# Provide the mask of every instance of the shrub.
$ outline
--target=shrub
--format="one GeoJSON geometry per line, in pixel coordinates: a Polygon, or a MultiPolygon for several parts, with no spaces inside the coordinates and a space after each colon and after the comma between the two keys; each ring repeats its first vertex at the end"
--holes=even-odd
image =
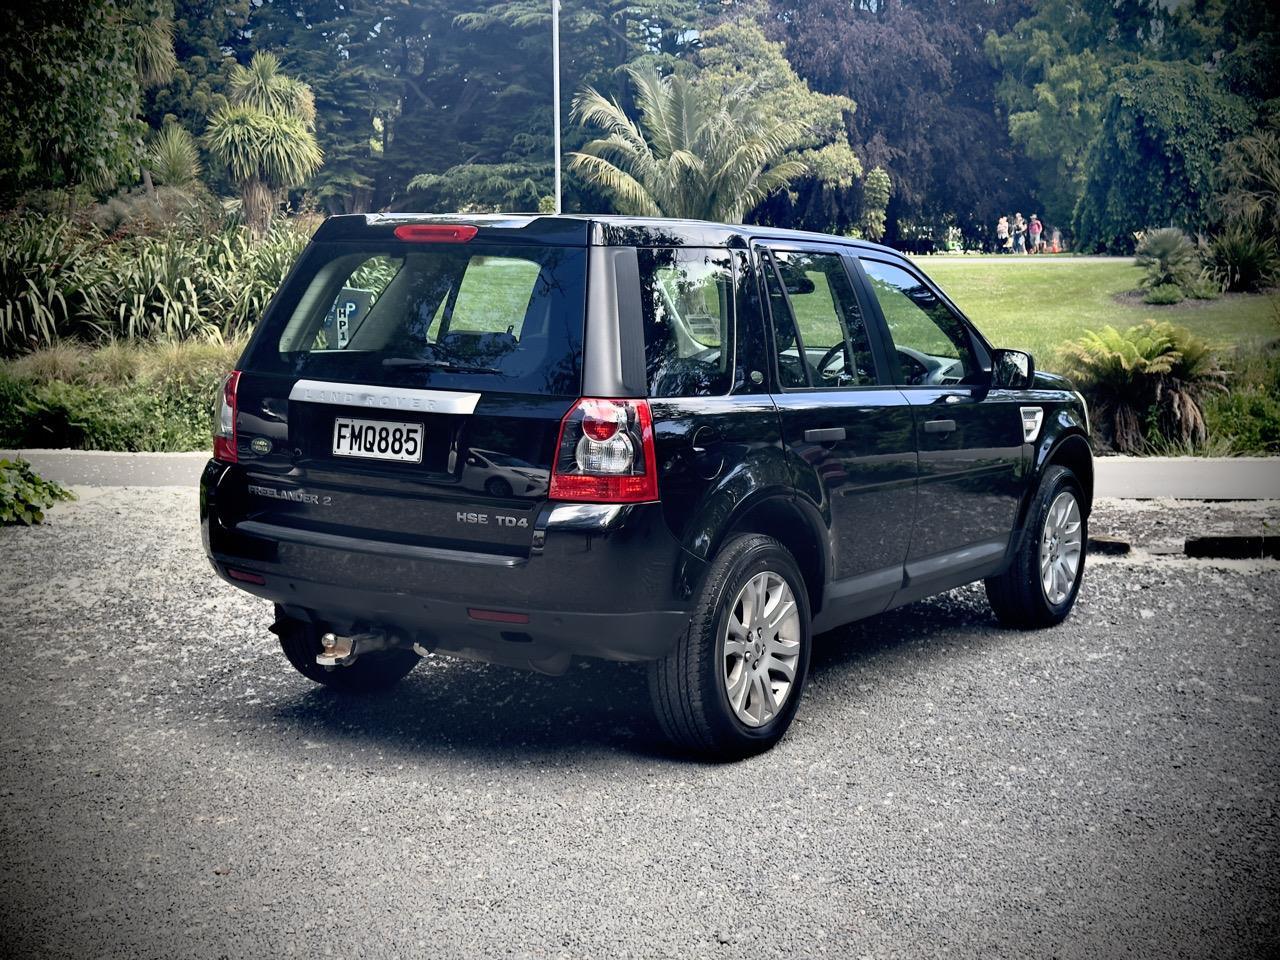
{"type": "Polygon", "coordinates": [[[13,362],[11,366],[13,374],[19,378],[43,383],[57,381],[71,382],[79,380],[83,374],[92,352],[85,345],[73,340],[62,340],[33,351],[13,362]]]}
{"type": "Polygon", "coordinates": [[[215,231],[220,210],[213,198],[202,185],[188,187],[161,186],[150,192],[137,188],[122,192],[90,210],[88,216],[91,223],[114,241],[131,236],[165,236],[177,230],[192,235],[201,232],[215,231]]]}
{"type": "Polygon", "coordinates": [[[231,340],[250,330],[308,240],[308,228],[291,222],[279,222],[263,239],[255,241],[246,228],[232,225],[212,233],[196,221],[155,236],[140,234],[92,244],[65,221],[29,220],[21,224],[0,224],[0,354],[16,355],[76,334],[87,338],[231,340]]]}
{"type": "Polygon", "coordinates": [[[1257,130],[1226,144],[1216,174],[1219,190],[1217,198],[1219,207],[1229,222],[1261,225],[1263,232],[1273,237],[1280,236],[1280,130],[1275,129],[1273,120],[1273,128],[1257,130]]]}
{"type": "Polygon", "coordinates": [[[22,524],[29,525],[42,522],[44,518],[43,511],[57,501],[74,499],[74,495],[55,482],[45,480],[35,473],[27,461],[18,458],[16,461],[0,460],[0,524],[22,524]]]}
{"type": "Polygon", "coordinates": [[[160,183],[174,187],[189,188],[198,183],[201,171],[199,152],[194,139],[188,131],[176,123],[167,123],[153,138],[146,152],[145,160],[152,174],[160,183]]]}
{"type": "Polygon", "coordinates": [[[1183,290],[1178,284],[1169,282],[1150,287],[1142,298],[1145,303],[1155,305],[1169,305],[1182,302],[1185,297],[1183,290]]]}
{"type": "Polygon", "coordinates": [[[1247,387],[1211,399],[1205,406],[1205,419],[1211,436],[1227,440],[1234,454],[1280,455],[1280,395],[1257,387],[1247,387]]]}
{"type": "Polygon", "coordinates": [[[1190,298],[1200,300],[1214,300],[1220,298],[1222,293],[1220,284],[1209,276],[1203,276],[1191,284],[1183,288],[1183,293],[1190,298]]]}
{"type": "Polygon", "coordinates": [[[0,448],[19,448],[26,445],[15,440],[23,433],[25,425],[23,406],[29,392],[29,385],[17,379],[0,368],[0,448]]]}
{"type": "Polygon", "coordinates": [[[1100,331],[1087,331],[1080,339],[1068,343],[1063,350],[1064,366],[1090,400],[1100,437],[1121,452],[1144,452],[1150,439],[1184,444],[1203,444],[1207,436],[1202,405],[1207,394],[1221,390],[1225,377],[1207,344],[1183,328],[1148,320],[1121,333],[1109,325],[1100,331]]]}
{"type": "Polygon", "coordinates": [[[32,348],[78,332],[99,332],[102,328],[86,316],[85,303],[90,297],[88,269],[91,256],[90,244],[65,220],[24,217],[19,219],[0,223],[0,352],[11,353],[32,348]]]}
{"type": "Polygon", "coordinates": [[[148,345],[115,341],[95,351],[58,346],[41,350],[6,365],[0,372],[0,447],[62,447],[116,450],[197,450],[208,445],[212,405],[224,373],[233,368],[244,343],[164,343],[148,345]],[[67,355],[80,358],[75,365],[62,362],[67,355]],[[54,376],[62,369],[63,380],[54,376]]]}
{"type": "Polygon", "coordinates": [[[1221,233],[1209,241],[1206,248],[1206,268],[1225,290],[1249,292],[1259,291],[1273,284],[1280,273],[1280,253],[1274,239],[1263,235],[1251,225],[1244,223],[1234,223],[1225,227],[1221,233]]]}
{"type": "Polygon", "coordinates": [[[1210,435],[1228,440],[1235,454],[1280,454],[1280,340],[1261,347],[1240,348],[1231,359],[1231,392],[1210,397],[1205,405],[1205,417],[1210,435]]]}
{"type": "MultiPolygon", "coordinates": [[[[1146,269],[1146,275],[1141,282],[1142,287],[1152,290],[1156,288],[1173,286],[1179,288],[1189,285],[1199,277],[1201,264],[1195,245],[1190,238],[1179,229],[1171,227],[1145,231],[1139,235],[1135,256],[1135,264],[1146,269]]],[[[1179,301],[1166,299],[1148,302],[1172,303],[1179,301]]]]}

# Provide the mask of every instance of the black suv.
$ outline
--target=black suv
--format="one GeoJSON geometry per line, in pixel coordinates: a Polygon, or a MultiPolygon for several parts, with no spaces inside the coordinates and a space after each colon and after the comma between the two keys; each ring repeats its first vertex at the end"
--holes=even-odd
{"type": "Polygon", "coordinates": [[[289,661],[309,679],[344,690],[389,686],[432,651],[558,673],[577,655],[646,662],[660,725],[677,744],[710,756],[737,757],[772,746],[792,722],[807,674],[813,634],[980,579],[1001,622],[1024,628],[1057,624],[1071,609],[1081,581],[1093,479],[1085,405],[1064,379],[1034,370],[1028,354],[994,348],[911,262],[889,249],[843,238],[740,225],[618,217],[354,215],[326,220],[282,287],[224,387],[200,501],[204,544],[219,575],[276,605],[275,631],[289,661]]]}

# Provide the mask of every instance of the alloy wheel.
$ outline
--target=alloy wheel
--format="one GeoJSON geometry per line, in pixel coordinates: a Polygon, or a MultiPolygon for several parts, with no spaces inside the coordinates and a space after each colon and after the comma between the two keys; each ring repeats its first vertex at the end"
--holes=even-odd
{"type": "Polygon", "coordinates": [[[791,693],[801,649],[800,617],[795,597],[786,579],[771,570],[753,576],[743,587],[731,605],[723,643],[723,664],[725,688],[730,705],[739,720],[750,728],[762,726],[778,714],[791,693]]]}
{"type": "Polygon", "coordinates": [[[1056,606],[1064,602],[1073,589],[1080,566],[1083,551],[1081,514],[1077,500],[1071,491],[1062,491],[1054,498],[1046,514],[1040,545],[1040,564],[1041,582],[1045,597],[1051,605],[1056,606]]]}

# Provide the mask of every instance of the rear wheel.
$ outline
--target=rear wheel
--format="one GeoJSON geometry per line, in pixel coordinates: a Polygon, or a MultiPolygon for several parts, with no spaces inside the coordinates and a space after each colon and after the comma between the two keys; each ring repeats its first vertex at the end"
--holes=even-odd
{"type": "Polygon", "coordinates": [[[775,540],[761,535],[743,535],[729,541],[713,561],[687,629],[669,656],[650,665],[650,688],[657,716],[665,733],[678,746],[712,759],[735,760],[766,750],[782,738],[795,715],[806,678],[811,648],[809,609],[803,579],[790,553],[775,540]]]}
{"type": "Polygon", "coordinates": [[[1074,474],[1066,468],[1055,465],[1047,468],[1028,514],[1021,544],[1008,570],[1004,574],[984,581],[989,601],[1001,624],[1024,629],[1051,626],[1062,621],[1073,607],[1083,575],[1087,537],[1087,518],[1084,512],[1081,488],[1074,474]]]}
{"type": "Polygon", "coordinates": [[[388,689],[406,676],[419,663],[420,657],[411,650],[384,650],[363,655],[347,666],[326,667],[316,663],[316,657],[322,650],[321,637],[325,631],[318,625],[288,618],[280,617],[272,629],[277,635],[286,658],[297,671],[309,679],[335,690],[348,693],[369,693],[388,689]]]}

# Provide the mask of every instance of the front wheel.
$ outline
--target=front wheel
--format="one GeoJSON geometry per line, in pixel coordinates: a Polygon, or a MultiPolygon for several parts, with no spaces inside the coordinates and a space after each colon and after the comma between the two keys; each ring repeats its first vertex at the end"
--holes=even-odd
{"type": "Polygon", "coordinates": [[[1055,465],[1047,468],[1029,510],[1021,544],[1008,570],[999,576],[987,579],[985,585],[990,604],[1001,624],[1023,629],[1051,626],[1062,621],[1072,609],[1083,577],[1087,537],[1087,523],[1080,484],[1071,470],[1055,465]]]}
{"type": "Polygon", "coordinates": [[[669,656],[650,665],[649,680],[655,711],[665,733],[678,746],[711,759],[732,760],[759,753],[773,746],[783,736],[794,718],[807,674],[811,649],[810,616],[804,581],[790,553],[777,541],[762,535],[743,535],[730,540],[712,562],[687,629],[669,656]]]}

